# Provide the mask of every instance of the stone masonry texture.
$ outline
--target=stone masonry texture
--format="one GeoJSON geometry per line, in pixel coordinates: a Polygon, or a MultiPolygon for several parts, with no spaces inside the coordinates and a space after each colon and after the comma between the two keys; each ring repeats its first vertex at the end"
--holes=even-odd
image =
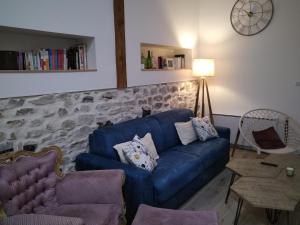
{"type": "Polygon", "coordinates": [[[63,172],[74,171],[74,161],[77,155],[88,150],[88,135],[94,131],[97,127],[98,122],[105,124],[109,120],[113,123],[119,123],[123,121],[134,119],[142,116],[142,107],[146,109],[151,109],[153,114],[175,108],[194,108],[197,82],[193,81],[188,81],[184,82],[159,84],[135,87],[119,90],[113,89],[54,94],[37,96],[0,99],[0,152],[13,148],[16,151],[22,149],[26,145],[37,145],[36,152],[42,148],[51,145],[56,145],[62,149],[64,157],[63,172]]]}

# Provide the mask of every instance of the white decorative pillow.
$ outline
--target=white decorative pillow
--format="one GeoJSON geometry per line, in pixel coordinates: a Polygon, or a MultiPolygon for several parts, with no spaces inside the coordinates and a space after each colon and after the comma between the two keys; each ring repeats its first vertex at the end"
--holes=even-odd
{"type": "Polygon", "coordinates": [[[157,165],[155,159],[152,158],[148,153],[140,138],[136,135],[134,138],[123,150],[125,157],[130,163],[142,169],[143,169],[147,170],[151,172],[155,167],[157,165]]]}
{"type": "Polygon", "coordinates": [[[192,122],[191,120],[187,122],[176,122],[175,125],[178,135],[180,140],[183,145],[188,145],[188,144],[197,140],[197,135],[194,128],[192,124],[192,122]]]}
{"type": "Polygon", "coordinates": [[[130,143],[132,141],[128,141],[128,142],[121,143],[113,146],[113,147],[117,152],[121,162],[124,163],[129,164],[129,163],[125,157],[124,152],[123,154],[123,149],[127,147],[130,143]]]}
{"type": "Polygon", "coordinates": [[[156,160],[159,159],[159,155],[158,154],[154,143],[152,137],[151,133],[147,133],[142,139],[141,137],[141,140],[147,151],[152,158],[156,160]]]}
{"type": "MultiPolygon", "coordinates": [[[[157,160],[159,157],[157,153],[157,151],[154,143],[152,137],[151,133],[147,133],[141,140],[146,149],[148,153],[153,159],[157,160]]],[[[123,149],[127,147],[130,143],[132,141],[128,141],[128,142],[121,143],[114,146],[113,147],[117,152],[121,162],[124,163],[129,164],[129,163],[125,157],[124,152],[123,154],[123,149]]]]}
{"type": "Polygon", "coordinates": [[[211,123],[208,117],[206,116],[207,117],[199,118],[192,118],[192,123],[194,127],[198,137],[200,141],[205,141],[211,138],[218,137],[218,134],[216,130],[212,124],[211,123]]]}

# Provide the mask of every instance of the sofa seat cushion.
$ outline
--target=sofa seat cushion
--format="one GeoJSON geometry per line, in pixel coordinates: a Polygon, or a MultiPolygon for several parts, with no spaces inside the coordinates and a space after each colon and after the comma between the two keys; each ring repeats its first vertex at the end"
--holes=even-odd
{"type": "Polygon", "coordinates": [[[161,203],[168,199],[186,185],[199,175],[202,171],[202,166],[199,159],[199,156],[178,151],[174,150],[168,150],[160,154],[160,158],[157,162],[157,166],[153,172],[152,177],[154,185],[154,197],[155,201],[161,203]]]}
{"type": "Polygon", "coordinates": [[[117,205],[111,204],[75,204],[69,205],[62,205],[52,210],[51,214],[54,213],[55,215],[71,217],[77,217],[81,218],[84,222],[85,225],[119,225],[122,214],[122,210],[117,205]]]}
{"type": "Polygon", "coordinates": [[[230,144],[228,139],[220,138],[216,138],[203,142],[197,141],[190,144],[186,146],[180,145],[177,146],[171,149],[171,151],[177,151],[188,154],[192,155],[197,156],[201,164],[204,168],[204,169],[209,167],[215,163],[219,158],[224,157],[229,154],[230,144]]]}

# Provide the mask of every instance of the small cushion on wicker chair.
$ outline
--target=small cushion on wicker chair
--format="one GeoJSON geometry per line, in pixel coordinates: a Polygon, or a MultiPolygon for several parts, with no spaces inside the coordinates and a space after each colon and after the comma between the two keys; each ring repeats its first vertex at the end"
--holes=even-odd
{"type": "Polygon", "coordinates": [[[260,147],[263,149],[276,149],[285,148],[286,146],[281,140],[278,134],[274,128],[275,127],[270,127],[266,129],[259,131],[252,131],[255,141],[258,145],[260,147]]]}

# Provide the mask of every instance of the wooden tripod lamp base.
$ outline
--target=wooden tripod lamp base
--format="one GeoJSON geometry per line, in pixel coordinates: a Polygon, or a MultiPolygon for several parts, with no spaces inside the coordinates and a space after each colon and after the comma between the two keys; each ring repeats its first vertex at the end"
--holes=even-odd
{"type": "Polygon", "coordinates": [[[207,82],[206,77],[213,76],[215,75],[215,63],[213,59],[194,59],[193,62],[193,75],[197,76],[198,78],[198,85],[197,90],[195,107],[194,111],[194,115],[197,116],[198,114],[199,96],[201,87],[202,85],[202,94],[201,113],[201,117],[205,117],[205,91],[206,93],[207,101],[209,113],[210,120],[213,125],[214,123],[212,112],[212,110],[209,92],[208,86],[207,82]]]}

